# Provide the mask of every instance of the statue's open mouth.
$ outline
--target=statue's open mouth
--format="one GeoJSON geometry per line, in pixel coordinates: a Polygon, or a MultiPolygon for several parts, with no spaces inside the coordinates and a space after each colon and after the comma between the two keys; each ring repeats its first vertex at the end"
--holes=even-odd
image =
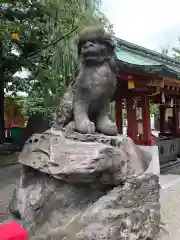
{"type": "Polygon", "coordinates": [[[99,51],[97,55],[97,49],[93,47],[90,47],[90,48],[82,50],[82,54],[85,56],[95,56],[99,55],[100,52],[99,51]]]}
{"type": "Polygon", "coordinates": [[[92,47],[92,48],[85,50],[82,51],[82,55],[86,58],[87,56],[87,58],[92,57],[98,57],[103,56],[101,57],[106,56],[107,56],[107,53],[101,49],[100,48],[98,52],[97,49],[92,47]]]}

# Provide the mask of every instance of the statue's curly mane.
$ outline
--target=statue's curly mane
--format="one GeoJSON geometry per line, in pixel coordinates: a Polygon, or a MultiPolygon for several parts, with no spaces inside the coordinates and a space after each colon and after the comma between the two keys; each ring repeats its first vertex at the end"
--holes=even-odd
{"type": "Polygon", "coordinates": [[[109,46],[112,50],[113,51],[115,47],[115,45],[110,34],[105,31],[102,27],[94,26],[89,26],[91,27],[87,27],[80,32],[77,39],[76,40],[78,49],[78,53],[80,54],[82,45],[86,42],[89,41],[96,41],[104,43],[109,45],[109,46]]]}

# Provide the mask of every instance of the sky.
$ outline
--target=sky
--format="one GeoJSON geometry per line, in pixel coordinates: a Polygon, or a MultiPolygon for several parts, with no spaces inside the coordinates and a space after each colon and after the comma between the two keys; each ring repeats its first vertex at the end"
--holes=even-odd
{"type": "Polygon", "coordinates": [[[120,38],[125,40],[159,52],[161,52],[162,48],[180,46],[180,43],[178,43],[178,36],[180,36],[180,0],[103,0],[102,10],[106,15],[110,21],[114,26],[115,33],[116,37],[120,38]]]}

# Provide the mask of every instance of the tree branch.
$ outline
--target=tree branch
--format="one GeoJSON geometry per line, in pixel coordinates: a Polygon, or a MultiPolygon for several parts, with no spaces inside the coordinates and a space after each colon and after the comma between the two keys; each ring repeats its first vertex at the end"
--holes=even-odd
{"type": "MultiPolygon", "coordinates": [[[[25,57],[25,59],[27,59],[31,57],[36,55],[42,51],[48,48],[48,47],[56,45],[57,43],[70,35],[78,29],[78,26],[77,26],[74,28],[69,32],[60,38],[56,40],[53,41],[42,48],[37,50],[37,51],[34,52],[25,57]]],[[[15,69],[19,67],[20,64],[21,66],[21,59],[22,61],[24,60],[20,57],[19,61],[16,61],[13,66],[14,68],[15,69]]],[[[11,68],[11,71],[12,69],[12,65],[10,69],[9,70],[9,68],[5,70],[4,74],[5,73],[8,73],[11,68]]],[[[6,68],[6,65],[5,67],[2,63],[2,65],[0,65],[0,69],[6,68]]]]}
{"type": "Polygon", "coordinates": [[[60,38],[56,40],[53,41],[42,48],[28,55],[27,58],[31,57],[37,54],[51,46],[53,46],[57,44],[57,43],[70,35],[78,29],[78,26],[75,27],[75,28],[71,30],[71,31],[60,38]]]}

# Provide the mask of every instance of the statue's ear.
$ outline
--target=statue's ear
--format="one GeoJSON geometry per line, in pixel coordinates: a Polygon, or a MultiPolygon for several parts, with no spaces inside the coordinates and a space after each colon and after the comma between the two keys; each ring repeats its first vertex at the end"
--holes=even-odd
{"type": "Polygon", "coordinates": [[[79,36],[75,37],[74,42],[76,44],[77,48],[78,55],[80,55],[81,51],[80,40],[79,42],[79,37],[77,37],[79,36]]]}
{"type": "Polygon", "coordinates": [[[117,46],[117,42],[118,43],[116,39],[112,39],[112,42],[114,46],[117,46]]]}

